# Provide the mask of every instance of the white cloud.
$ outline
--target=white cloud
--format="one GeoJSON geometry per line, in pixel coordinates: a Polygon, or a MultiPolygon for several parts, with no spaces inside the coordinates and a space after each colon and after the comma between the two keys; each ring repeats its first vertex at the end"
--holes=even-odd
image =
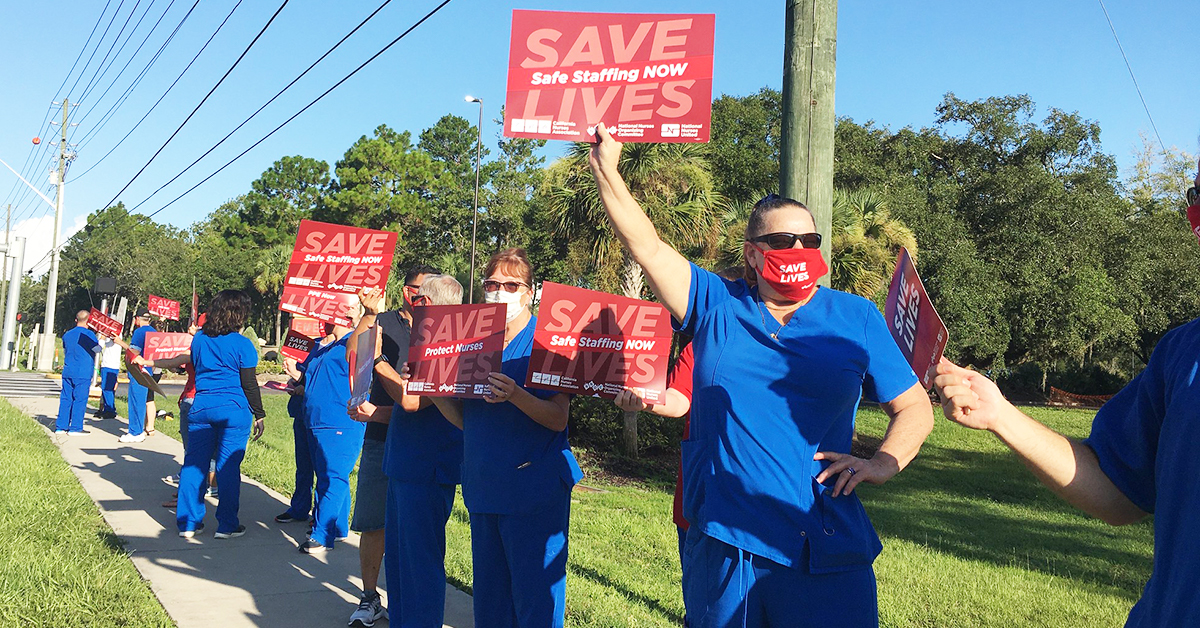
{"type": "MultiPolygon", "coordinates": [[[[12,232],[13,237],[26,237],[24,257],[24,272],[28,272],[34,265],[38,265],[34,270],[34,277],[40,277],[49,270],[48,253],[52,246],[53,238],[54,217],[51,213],[36,217],[32,217],[21,221],[14,225],[12,232]]],[[[79,216],[70,224],[64,226],[60,244],[82,229],[86,225],[87,215],[79,216]]],[[[0,242],[4,241],[7,235],[4,231],[0,229],[0,242]]]]}

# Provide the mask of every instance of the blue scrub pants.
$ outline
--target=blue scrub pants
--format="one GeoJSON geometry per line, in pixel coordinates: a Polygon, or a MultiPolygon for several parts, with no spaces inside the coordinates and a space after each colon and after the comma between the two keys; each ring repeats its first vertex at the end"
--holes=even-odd
{"type": "Polygon", "coordinates": [[[877,628],[879,624],[875,576],[870,565],[850,571],[824,574],[809,573],[807,550],[796,568],[790,568],[760,556],[754,555],[706,535],[693,526],[689,530],[685,545],[684,598],[688,626],[692,628],[726,628],[733,627],[786,626],[798,628],[877,628]]]}
{"type": "Polygon", "coordinates": [[[315,522],[311,535],[313,540],[327,547],[333,547],[335,540],[348,536],[351,499],[349,479],[361,450],[366,424],[359,423],[353,426],[332,428],[328,427],[316,427],[311,429],[310,451],[317,478],[316,485],[316,503],[314,509],[315,522]]]}
{"type": "Polygon", "coordinates": [[[216,512],[217,532],[228,533],[236,531],[239,526],[238,514],[240,497],[240,465],[243,460],[252,425],[251,413],[234,406],[226,406],[213,411],[208,411],[200,415],[194,412],[189,416],[188,443],[180,476],[177,504],[177,523],[180,531],[195,530],[203,520],[206,512],[204,500],[210,463],[216,453],[216,476],[220,491],[216,512]]]}
{"type": "Polygon", "coordinates": [[[386,577],[389,587],[389,620],[398,628],[442,627],[444,618],[446,580],[445,565],[446,525],[452,510],[456,485],[388,480],[384,560],[386,577]]]}
{"type": "Polygon", "coordinates": [[[560,628],[564,625],[566,571],[570,501],[570,491],[564,491],[563,495],[541,510],[526,514],[494,514],[472,513],[470,519],[472,542],[474,615],[476,628],[560,628]]]}
{"type": "Polygon", "coordinates": [[[148,389],[135,382],[131,377],[128,386],[127,402],[128,426],[129,434],[136,436],[142,434],[144,430],[146,417],[146,406],[148,389]]]}
{"type": "Polygon", "coordinates": [[[295,520],[307,520],[313,505],[313,488],[315,477],[315,472],[309,445],[309,431],[302,418],[294,417],[293,424],[295,471],[295,487],[287,513],[295,520]]]}
{"type": "Polygon", "coordinates": [[[83,421],[87,403],[90,385],[90,378],[71,378],[63,377],[62,382],[62,389],[60,395],[60,402],[58,414],[56,421],[56,431],[61,430],[80,433],[83,429],[83,421]]]}
{"type": "Polygon", "coordinates": [[[100,368],[100,385],[102,392],[102,396],[101,413],[110,413],[115,414],[116,410],[115,401],[115,392],[117,385],[118,372],[116,368],[100,368]]]}

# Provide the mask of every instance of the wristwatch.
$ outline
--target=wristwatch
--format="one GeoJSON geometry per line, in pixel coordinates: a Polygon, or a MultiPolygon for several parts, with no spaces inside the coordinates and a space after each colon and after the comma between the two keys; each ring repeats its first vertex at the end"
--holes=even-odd
{"type": "Polygon", "coordinates": [[[385,363],[389,363],[385,355],[381,354],[374,360],[373,366],[378,366],[381,362],[385,363]]]}

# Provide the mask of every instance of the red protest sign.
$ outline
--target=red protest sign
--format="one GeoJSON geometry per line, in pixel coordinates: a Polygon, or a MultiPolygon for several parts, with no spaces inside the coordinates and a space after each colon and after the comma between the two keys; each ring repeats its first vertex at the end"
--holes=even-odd
{"type": "Polygon", "coordinates": [[[408,357],[411,374],[406,390],[410,393],[425,396],[481,398],[489,393],[488,374],[501,369],[506,306],[502,304],[475,304],[469,305],[421,306],[415,308],[408,357]]]}
{"type": "Polygon", "coordinates": [[[369,400],[373,378],[375,351],[378,338],[378,326],[373,326],[356,337],[354,343],[348,348],[347,357],[349,364],[349,374],[351,396],[347,406],[354,409],[369,400]]]}
{"type": "Polygon", "coordinates": [[[909,252],[902,247],[898,257],[885,306],[885,317],[889,330],[925,388],[930,389],[936,374],[936,368],[941,358],[948,339],[947,329],[928,296],[909,252]]]}
{"type": "Polygon", "coordinates": [[[165,319],[177,321],[180,316],[180,303],[166,298],[156,296],[152,294],[148,296],[148,302],[147,309],[152,313],[165,319]]]}
{"type": "Polygon", "coordinates": [[[294,329],[288,332],[280,349],[281,353],[285,356],[300,362],[307,358],[316,342],[314,338],[306,335],[294,329]]]}
{"type": "Polygon", "coordinates": [[[293,316],[291,320],[290,329],[310,338],[319,338],[324,336],[323,329],[323,323],[313,318],[298,316],[293,316]]]}
{"type": "Polygon", "coordinates": [[[625,387],[631,388],[650,404],[664,402],[672,331],[669,313],[660,305],[635,299],[553,283],[544,282],[526,386],[613,399],[625,387]]]}
{"type": "Polygon", "coordinates": [[[708,142],[710,134],[714,21],[713,14],[628,14],[514,10],[513,16],[505,113],[504,136],[593,142],[592,126],[603,121],[616,139],[626,142],[708,142]]]}
{"type": "Polygon", "coordinates": [[[357,305],[356,293],[360,288],[371,287],[385,288],[392,264],[397,233],[359,228],[302,219],[286,277],[280,305],[281,310],[310,317],[344,326],[352,324],[348,312],[357,305]]]}
{"type": "Polygon", "coordinates": [[[112,338],[116,338],[120,336],[123,328],[123,324],[108,316],[96,308],[91,308],[89,314],[88,327],[104,336],[112,338]]]}
{"type": "Polygon", "coordinates": [[[153,332],[147,332],[145,342],[146,347],[143,347],[142,356],[149,360],[159,360],[168,359],[190,351],[190,346],[193,336],[187,333],[153,332]]]}

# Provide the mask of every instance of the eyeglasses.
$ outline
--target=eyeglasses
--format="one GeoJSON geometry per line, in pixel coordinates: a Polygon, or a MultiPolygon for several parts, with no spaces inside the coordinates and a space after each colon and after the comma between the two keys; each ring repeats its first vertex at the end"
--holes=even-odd
{"type": "Polygon", "coordinates": [[[411,292],[415,293],[419,291],[422,285],[405,284],[404,287],[406,290],[410,290],[411,292]]]}
{"type": "Polygon", "coordinates": [[[1200,204],[1200,190],[1196,187],[1191,187],[1186,192],[1186,199],[1189,207],[1200,204]]]}
{"type": "Polygon", "coordinates": [[[489,279],[483,281],[482,285],[485,292],[496,292],[502,288],[509,293],[515,293],[523,287],[528,287],[526,283],[513,281],[505,282],[501,282],[489,279]]]}
{"type": "Polygon", "coordinates": [[[802,248],[813,249],[820,249],[822,238],[819,233],[811,233],[797,234],[785,232],[776,232],[759,236],[749,239],[750,242],[767,244],[770,249],[777,250],[793,248],[798,240],[801,244],[802,248]]]}

